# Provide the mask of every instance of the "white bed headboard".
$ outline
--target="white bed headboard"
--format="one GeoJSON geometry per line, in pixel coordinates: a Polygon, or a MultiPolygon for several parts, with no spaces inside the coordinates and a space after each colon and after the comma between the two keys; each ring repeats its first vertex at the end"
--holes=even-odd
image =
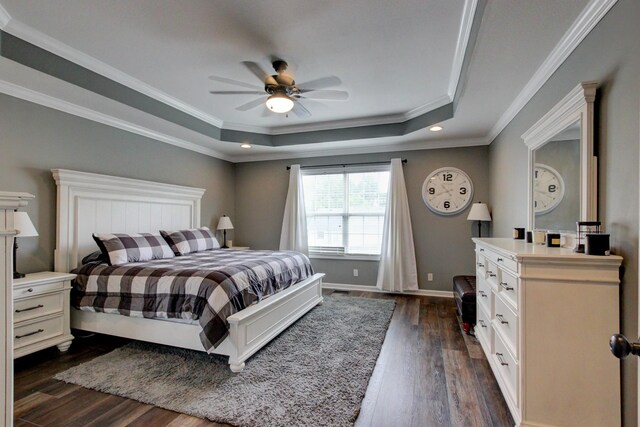
{"type": "Polygon", "coordinates": [[[84,256],[99,249],[92,238],[92,233],[122,233],[157,232],[161,229],[171,230],[198,227],[200,223],[201,198],[205,191],[204,189],[75,171],[53,168],[52,173],[57,185],[57,213],[55,270],[59,272],[68,272],[77,267],[84,256]]]}

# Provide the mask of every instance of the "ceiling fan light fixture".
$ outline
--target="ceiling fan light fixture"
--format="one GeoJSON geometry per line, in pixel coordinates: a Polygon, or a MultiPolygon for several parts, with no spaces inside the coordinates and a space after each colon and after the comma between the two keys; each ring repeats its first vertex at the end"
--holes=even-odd
{"type": "Polygon", "coordinates": [[[286,95],[281,93],[276,93],[276,94],[269,96],[266,102],[266,105],[268,109],[276,113],[287,113],[293,109],[294,103],[292,99],[286,95]]]}
{"type": "Polygon", "coordinates": [[[433,132],[443,131],[443,127],[438,125],[434,125],[436,126],[432,126],[429,130],[433,132]]]}

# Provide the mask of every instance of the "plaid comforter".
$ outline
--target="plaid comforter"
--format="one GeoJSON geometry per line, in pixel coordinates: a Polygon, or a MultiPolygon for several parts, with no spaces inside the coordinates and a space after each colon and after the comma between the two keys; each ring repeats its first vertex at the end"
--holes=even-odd
{"type": "Polygon", "coordinates": [[[312,275],[313,270],[308,257],[298,252],[284,251],[249,251],[216,249],[172,258],[112,266],[102,263],[89,263],[76,270],[77,276],[74,282],[72,294],[72,305],[81,310],[118,314],[135,317],[197,319],[202,328],[200,335],[204,348],[210,352],[227,337],[229,326],[226,319],[233,314],[312,275]]]}

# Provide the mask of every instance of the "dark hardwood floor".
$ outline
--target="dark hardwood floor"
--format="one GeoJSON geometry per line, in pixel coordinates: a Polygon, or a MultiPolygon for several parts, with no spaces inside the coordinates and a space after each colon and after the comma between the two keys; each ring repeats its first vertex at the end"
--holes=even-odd
{"type": "MultiPolygon", "coordinates": [[[[455,313],[455,306],[452,299],[411,296],[391,296],[386,294],[355,292],[348,293],[325,291],[336,296],[356,296],[374,298],[396,298],[397,305],[377,364],[369,383],[356,426],[414,426],[418,427],[443,426],[514,426],[513,421],[483,352],[475,338],[463,334],[455,313]]],[[[193,427],[222,425],[155,407],[135,401],[67,384],[53,379],[56,373],[106,353],[128,342],[124,339],[97,335],[92,337],[76,339],[68,353],[62,355],[54,348],[29,355],[15,361],[15,427],[38,426],[148,426],[193,427]]]]}

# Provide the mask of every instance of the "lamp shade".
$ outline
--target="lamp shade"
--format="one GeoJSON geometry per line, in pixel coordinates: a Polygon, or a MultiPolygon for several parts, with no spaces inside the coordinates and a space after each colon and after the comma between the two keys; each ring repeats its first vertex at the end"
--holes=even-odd
{"type": "Polygon", "coordinates": [[[473,204],[466,220],[485,221],[492,221],[491,216],[489,212],[488,207],[485,203],[479,202],[473,204]]]}
{"type": "Polygon", "coordinates": [[[232,229],[234,228],[232,222],[231,222],[229,217],[225,216],[221,217],[218,223],[217,228],[219,230],[223,230],[232,229]]]}
{"type": "Polygon", "coordinates": [[[21,212],[17,211],[19,212],[14,212],[14,227],[18,232],[16,236],[21,237],[34,237],[39,235],[28,215],[26,212],[21,212]]]}

